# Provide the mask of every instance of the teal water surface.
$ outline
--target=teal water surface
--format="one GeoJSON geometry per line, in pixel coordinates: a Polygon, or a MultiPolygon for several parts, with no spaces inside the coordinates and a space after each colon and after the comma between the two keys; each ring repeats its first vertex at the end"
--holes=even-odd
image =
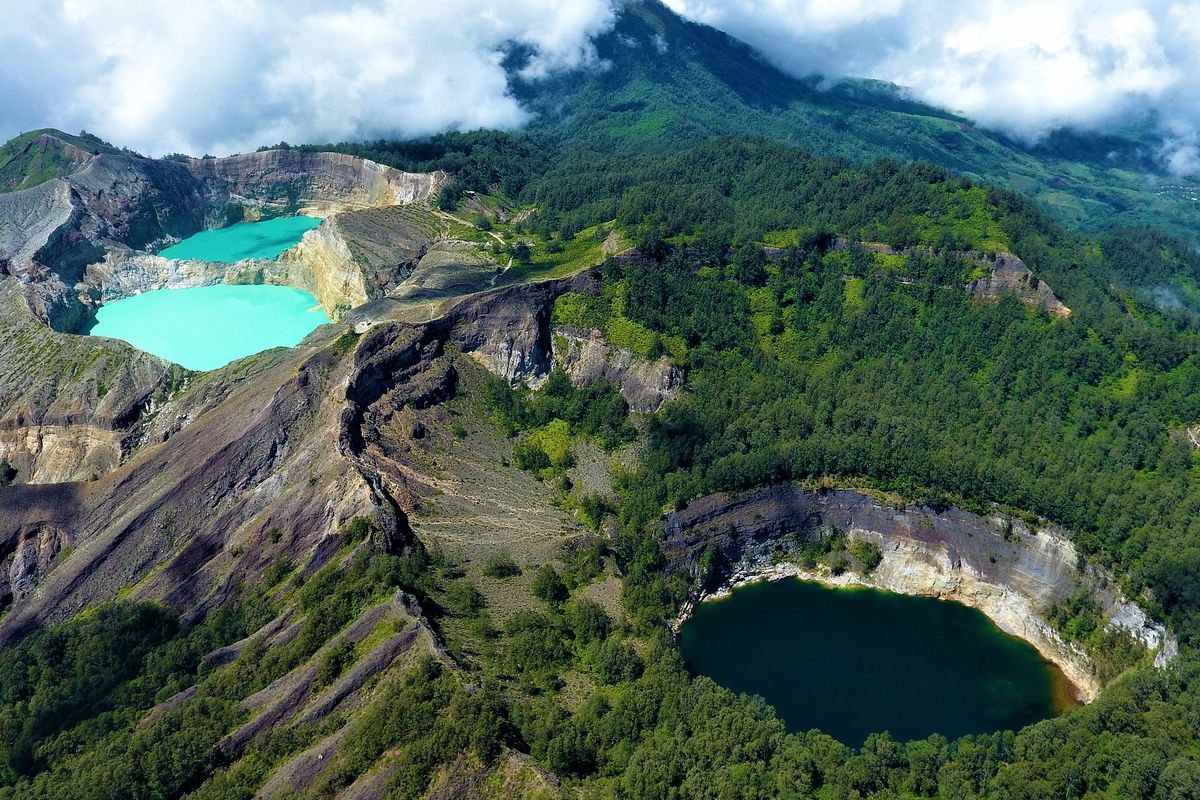
{"type": "Polygon", "coordinates": [[[161,256],[172,259],[191,259],[230,263],[246,259],[271,259],[298,243],[306,232],[322,224],[320,219],[304,216],[293,216],[252,223],[238,223],[222,229],[200,232],[185,240],[160,252],[161,256]]]}
{"type": "Polygon", "coordinates": [[[701,604],[680,632],[680,650],[690,669],[736,692],[762,696],[772,705],[792,732],[818,728],[851,746],[859,746],[869,733],[885,731],[904,742],[940,732],[949,738],[1021,727],[1060,713],[1074,704],[1065,678],[1027,643],[1003,633],[982,613],[955,603],[864,589],[834,589],[794,579],[739,587],[729,598],[701,604]]]}
{"type": "Polygon", "coordinates": [[[262,285],[217,285],[197,288],[158,290],[102,305],[98,310],[96,322],[89,334],[124,340],[138,348],[193,370],[213,370],[236,360],[274,347],[295,345],[314,329],[330,320],[311,294],[291,287],[262,285]]]}

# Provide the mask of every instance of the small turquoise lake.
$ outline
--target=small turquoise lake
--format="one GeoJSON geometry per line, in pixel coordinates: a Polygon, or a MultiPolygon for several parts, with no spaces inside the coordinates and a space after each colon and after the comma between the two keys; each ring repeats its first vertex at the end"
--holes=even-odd
{"type": "Polygon", "coordinates": [[[297,345],[310,331],[331,321],[310,293],[290,287],[265,285],[215,285],[197,288],[157,290],[102,305],[90,334],[123,340],[138,348],[190,369],[200,371],[216,369],[238,359],[275,347],[297,345]]]}
{"type": "Polygon", "coordinates": [[[161,251],[158,255],[171,259],[190,259],[230,263],[246,259],[273,259],[299,242],[306,232],[319,226],[322,220],[306,216],[292,216],[252,223],[241,222],[222,229],[200,232],[177,244],[161,251]]]}
{"type": "Polygon", "coordinates": [[[679,649],[690,670],[739,693],[761,696],[772,705],[790,731],[822,730],[848,745],[858,747],[870,733],[886,731],[901,742],[940,733],[949,738],[1019,728],[1058,714],[1076,705],[1065,677],[1026,642],[1003,633],[982,612],[955,603],[865,589],[834,589],[794,579],[743,586],[724,599],[700,604],[680,632],[679,649]]]}

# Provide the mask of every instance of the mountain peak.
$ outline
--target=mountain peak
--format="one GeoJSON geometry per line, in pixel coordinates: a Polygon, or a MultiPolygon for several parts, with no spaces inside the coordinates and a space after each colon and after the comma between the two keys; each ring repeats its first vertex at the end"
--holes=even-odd
{"type": "Polygon", "coordinates": [[[104,153],[117,153],[117,149],[92,134],[82,132],[78,135],[71,135],[57,129],[47,128],[23,133],[0,146],[0,192],[18,191],[34,187],[50,180],[71,175],[95,156],[104,153]]]}

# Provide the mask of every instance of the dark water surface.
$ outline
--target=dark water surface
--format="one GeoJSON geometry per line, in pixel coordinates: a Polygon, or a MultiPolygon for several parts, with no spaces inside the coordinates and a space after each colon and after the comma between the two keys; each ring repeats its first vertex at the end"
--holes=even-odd
{"type": "Polygon", "coordinates": [[[1025,642],[1002,633],[983,613],[956,603],[863,589],[833,589],[794,578],[739,587],[729,598],[701,604],[680,632],[680,649],[691,670],[737,692],[760,695],[774,706],[791,731],[819,728],[848,745],[857,746],[871,733],[885,730],[901,741],[940,733],[950,738],[1019,727],[1056,715],[1074,705],[1066,678],[1025,642]]]}

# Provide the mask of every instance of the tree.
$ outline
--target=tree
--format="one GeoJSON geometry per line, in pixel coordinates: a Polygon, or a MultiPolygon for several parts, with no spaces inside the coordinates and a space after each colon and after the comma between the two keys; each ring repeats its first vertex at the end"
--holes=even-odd
{"type": "Polygon", "coordinates": [[[575,598],[566,606],[565,615],[568,626],[574,635],[578,643],[585,645],[607,638],[611,624],[611,620],[604,608],[594,601],[583,598],[575,598]]]}
{"type": "Polygon", "coordinates": [[[506,550],[490,555],[486,562],[483,571],[486,576],[497,579],[503,579],[520,575],[521,569],[506,550]]]}
{"type": "Polygon", "coordinates": [[[753,243],[744,243],[735,250],[731,260],[730,266],[733,277],[740,282],[755,287],[765,285],[767,278],[766,264],[767,262],[766,255],[762,248],[753,243]]]}
{"type": "Polygon", "coordinates": [[[1159,796],[1164,800],[1200,800],[1200,764],[1190,758],[1177,758],[1166,765],[1159,779],[1159,796]]]}
{"type": "Polygon", "coordinates": [[[552,604],[562,603],[568,596],[568,590],[557,571],[547,565],[543,565],[536,574],[531,586],[531,590],[535,597],[552,604]]]}

